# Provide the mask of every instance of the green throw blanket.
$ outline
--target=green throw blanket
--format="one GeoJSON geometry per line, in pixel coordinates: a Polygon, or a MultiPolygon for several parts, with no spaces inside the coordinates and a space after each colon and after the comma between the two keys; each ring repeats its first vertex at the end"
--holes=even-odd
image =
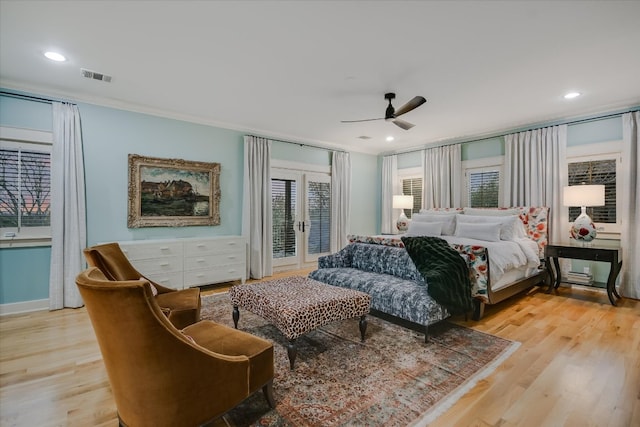
{"type": "Polygon", "coordinates": [[[471,295],[472,287],[469,275],[469,270],[466,262],[457,251],[450,247],[448,242],[438,237],[420,236],[422,237],[402,237],[405,248],[416,267],[428,285],[428,292],[432,298],[445,307],[452,314],[466,313],[473,310],[473,301],[471,295]]]}

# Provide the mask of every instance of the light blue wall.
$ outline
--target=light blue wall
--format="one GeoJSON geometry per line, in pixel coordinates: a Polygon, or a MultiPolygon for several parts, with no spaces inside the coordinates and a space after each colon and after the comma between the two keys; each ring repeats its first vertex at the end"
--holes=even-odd
{"type": "Polygon", "coordinates": [[[3,126],[46,131],[52,131],[52,121],[51,104],[31,101],[3,96],[0,96],[0,125],[3,126]]]}
{"type": "Polygon", "coordinates": [[[49,247],[0,249],[0,304],[44,299],[49,298],[49,281],[50,251],[49,247]]]}
{"type": "Polygon", "coordinates": [[[108,241],[207,236],[241,234],[240,216],[242,201],[243,149],[243,135],[239,132],[87,104],[78,104],[82,123],[86,177],[87,219],[87,237],[89,245],[108,241]],[[220,210],[222,223],[218,226],[198,227],[163,227],[127,228],[128,154],[165,158],[175,158],[208,162],[217,162],[221,164],[220,186],[221,190],[220,210]]]}
{"type": "Polygon", "coordinates": [[[354,234],[369,235],[378,234],[380,231],[380,211],[379,207],[381,203],[381,173],[378,167],[378,156],[356,153],[351,153],[352,172],[351,199],[351,216],[350,233],[354,234]]]}
{"type": "MultiPolygon", "coordinates": [[[[83,131],[87,209],[87,244],[91,245],[106,241],[241,234],[243,166],[243,133],[219,128],[83,103],[78,103],[83,131]],[[220,185],[221,189],[221,225],[209,227],[154,227],[134,229],[127,228],[128,157],[129,153],[152,157],[173,158],[221,163],[220,185]]],[[[0,249],[0,304],[48,298],[50,247],[0,249]]],[[[353,173],[352,228],[362,234],[375,234],[379,222],[379,196],[380,178],[377,166],[377,157],[354,153],[352,157],[353,173]]],[[[52,126],[51,105],[42,103],[0,96],[0,125],[25,128],[51,131],[52,126]]],[[[330,151],[279,142],[273,142],[272,158],[281,160],[330,166],[330,151]]]]}

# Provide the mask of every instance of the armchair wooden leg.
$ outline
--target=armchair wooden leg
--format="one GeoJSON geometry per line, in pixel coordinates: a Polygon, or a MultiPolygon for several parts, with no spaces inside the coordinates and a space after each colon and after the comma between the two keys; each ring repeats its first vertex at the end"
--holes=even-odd
{"type": "Polygon", "coordinates": [[[232,316],[234,324],[235,329],[239,328],[238,327],[238,322],[240,314],[239,311],[238,306],[234,305],[233,308],[232,316]]]}
{"type": "Polygon", "coordinates": [[[263,392],[270,408],[275,408],[275,401],[273,395],[273,380],[268,381],[263,387],[263,392]]]}

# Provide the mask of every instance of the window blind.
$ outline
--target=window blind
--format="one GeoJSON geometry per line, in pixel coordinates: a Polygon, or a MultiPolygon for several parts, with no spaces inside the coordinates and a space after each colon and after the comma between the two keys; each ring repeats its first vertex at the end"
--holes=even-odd
{"type": "MultiPolygon", "coordinates": [[[[592,184],[599,184],[605,186],[605,206],[597,207],[587,207],[587,213],[595,223],[616,223],[617,218],[616,205],[616,159],[606,159],[583,162],[568,163],[569,185],[592,184]]],[[[581,211],[581,207],[569,207],[569,221],[573,222],[579,215],[581,211]]]]}
{"type": "Polygon", "coordinates": [[[407,178],[402,180],[402,189],[403,195],[409,195],[413,196],[413,207],[411,211],[405,210],[405,215],[410,219],[412,213],[418,213],[422,206],[422,178],[416,178],[407,178]]]}
{"type": "Polygon", "coordinates": [[[294,228],[294,219],[296,208],[296,184],[295,180],[280,179],[271,179],[272,207],[273,258],[282,258],[296,255],[296,236],[294,228]]]}
{"type": "Polygon", "coordinates": [[[50,153],[18,149],[0,149],[0,227],[37,227],[50,226],[50,153]]]}
{"type": "Polygon", "coordinates": [[[469,207],[498,207],[499,203],[499,180],[500,178],[498,170],[490,170],[492,171],[469,172],[468,175],[468,187],[469,191],[468,198],[469,207]]]}
{"type": "Polygon", "coordinates": [[[317,254],[330,252],[330,236],[331,214],[331,190],[330,183],[326,182],[317,182],[311,181],[308,185],[308,210],[310,222],[310,228],[308,238],[308,254],[317,254]]]}

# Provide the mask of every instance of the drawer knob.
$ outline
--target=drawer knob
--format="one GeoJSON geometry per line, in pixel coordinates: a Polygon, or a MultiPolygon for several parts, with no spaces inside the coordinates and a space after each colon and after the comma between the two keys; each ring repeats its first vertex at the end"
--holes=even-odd
{"type": "Polygon", "coordinates": [[[161,265],[159,266],[164,266],[162,267],[167,266],[170,264],[168,262],[164,262],[159,264],[161,265]]]}
{"type": "Polygon", "coordinates": [[[163,246],[159,248],[161,249],[159,250],[165,251],[163,250],[167,250],[170,248],[167,246],[163,246]]]}
{"type": "Polygon", "coordinates": [[[202,248],[206,246],[205,244],[199,243],[201,244],[197,244],[198,249],[199,248],[202,248]]]}
{"type": "Polygon", "coordinates": [[[201,263],[202,263],[206,260],[202,259],[197,259],[196,262],[201,263]]]}

